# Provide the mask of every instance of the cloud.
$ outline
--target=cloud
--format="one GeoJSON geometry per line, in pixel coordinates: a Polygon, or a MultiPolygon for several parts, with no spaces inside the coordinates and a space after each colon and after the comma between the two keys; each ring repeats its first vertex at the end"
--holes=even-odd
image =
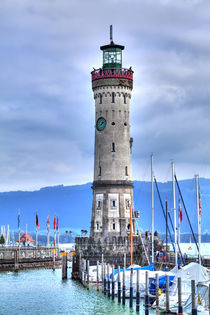
{"type": "Polygon", "coordinates": [[[210,71],[208,66],[210,62],[210,46],[209,42],[210,22],[210,5],[208,1],[154,1],[150,0],[134,1],[87,1],[81,0],[43,1],[29,2],[25,0],[18,1],[8,0],[0,4],[0,131],[0,158],[1,190],[30,189],[62,183],[67,184],[74,184],[92,180],[94,151],[94,103],[91,89],[90,70],[101,66],[102,58],[99,46],[109,42],[109,25],[114,24],[114,41],[126,46],[123,56],[124,67],[134,66],[134,87],[131,105],[131,131],[134,138],[133,159],[133,178],[142,179],[151,152],[153,152],[159,179],[168,180],[164,174],[173,158],[181,178],[192,177],[195,172],[206,177],[210,176],[209,162],[210,150],[209,129],[210,71]]]}

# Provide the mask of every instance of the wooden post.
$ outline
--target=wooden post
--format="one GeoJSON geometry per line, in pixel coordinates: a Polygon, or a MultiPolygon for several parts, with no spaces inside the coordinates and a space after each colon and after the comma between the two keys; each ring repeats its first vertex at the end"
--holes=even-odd
{"type": "Polygon", "coordinates": [[[178,314],[181,315],[183,314],[182,300],[182,296],[181,283],[181,279],[182,278],[178,277],[178,314]]]}
{"type": "Polygon", "coordinates": [[[136,312],[139,312],[140,310],[140,271],[138,268],[137,272],[137,276],[136,287],[136,312]]]}
{"type": "Polygon", "coordinates": [[[84,259],[82,259],[82,265],[81,268],[82,266],[81,270],[82,274],[81,281],[81,282],[84,286],[84,259]]]}
{"type": "Polygon", "coordinates": [[[114,278],[114,265],[112,265],[112,300],[114,300],[115,287],[114,278]]]}
{"type": "Polygon", "coordinates": [[[157,272],[156,274],[156,278],[155,276],[156,280],[156,285],[155,289],[156,293],[156,315],[159,315],[159,276],[157,272]]]}
{"type": "Polygon", "coordinates": [[[109,271],[109,263],[107,267],[107,271],[108,285],[108,298],[110,298],[110,284],[109,271]]]}
{"type": "Polygon", "coordinates": [[[18,260],[19,256],[18,258],[19,251],[17,250],[15,250],[14,253],[14,271],[17,272],[18,272],[19,268],[19,264],[18,262],[19,258],[18,260]]]}
{"type": "Polygon", "coordinates": [[[124,266],[126,269],[126,253],[124,253],[124,266]]]}
{"type": "Polygon", "coordinates": [[[191,288],[192,304],[192,315],[197,315],[196,299],[195,296],[195,280],[191,280],[191,288]]]}
{"type": "Polygon", "coordinates": [[[148,271],[146,271],[145,274],[145,315],[148,315],[149,313],[149,297],[148,292],[149,294],[148,289],[148,271]]]}
{"type": "Polygon", "coordinates": [[[133,268],[131,268],[130,277],[130,298],[129,305],[131,309],[133,306],[133,268]]]}
{"type": "Polygon", "coordinates": [[[118,303],[121,303],[121,288],[120,273],[120,266],[118,266],[118,303]]]}
{"type": "Polygon", "coordinates": [[[87,262],[84,258],[84,263],[83,267],[84,273],[84,286],[86,289],[87,283],[87,262]]]}
{"type": "Polygon", "coordinates": [[[89,260],[87,260],[87,288],[89,291],[89,284],[90,280],[89,275],[89,260]]]}
{"type": "Polygon", "coordinates": [[[166,312],[168,313],[170,311],[170,307],[169,294],[169,277],[170,276],[166,275],[166,312]]]}
{"type": "Polygon", "coordinates": [[[79,255],[79,279],[81,283],[82,280],[82,263],[81,252],[79,255]]]}
{"type": "Polygon", "coordinates": [[[65,251],[61,253],[62,257],[62,280],[63,280],[67,279],[67,252],[65,251]]]}
{"type": "Polygon", "coordinates": [[[209,285],[209,290],[208,301],[209,313],[210,315],[210,283],[209,285]]]}
{"type": "Polygon", "coordinates": [[[106,271],[107,267],[106,263],[104,263],[104,284],[103,282],[104,290],[104,294],[106,297],[106,279],[107,275],[106,271]]]}
{"type": "Polygon", "coordinates": [[[55,248],[52,249],[53,257],[53,271],[55,271],[55,248]]]}
{"type": "Polygon", "coordinates": [[[97,287],[97,291],[99,291],[99,261],[97,261],[97,268],[96,281],[97,287]]]}
{"type": "Polygon", "coordinates": [[[122,300],[122,304],[125,305],[125,293],[126,289],[125,284],[125,267],[123,267],[123,293],[122,300]]]}
{"type": "Polygon", "coordinates": [[[101,265],[101,281],[102,291],[104,292],[103,288],[104,284],[104,262],[102,262],[101,265]]]}

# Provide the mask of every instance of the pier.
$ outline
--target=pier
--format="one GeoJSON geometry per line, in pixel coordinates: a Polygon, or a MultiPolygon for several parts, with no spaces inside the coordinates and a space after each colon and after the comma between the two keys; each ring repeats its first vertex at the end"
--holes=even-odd
{"type": "Polygon", "coordinates": [[[52,267],[53,263],[53,248],[55,251],[55,265],[58,266],[61,264],[61,256],[58,248],[40,247],[42,246],[38,247],[0,247],[0,271],[13,271],[13,270],[17,271],[23,269],[35,268],[48,267],[52,267]]]}

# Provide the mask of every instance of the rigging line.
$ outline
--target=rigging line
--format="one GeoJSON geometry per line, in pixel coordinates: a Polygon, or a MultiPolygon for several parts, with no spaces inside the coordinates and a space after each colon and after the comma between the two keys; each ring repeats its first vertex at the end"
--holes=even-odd
{"type": "MultiPolygon", "coordinates": [[[[185,261],[183,256],[182,253],[179,242],[177,243],[179,251],[180,252],[183,264],[185,265],[185,261]]],[[[171,217],[170,213],[168,211],[168,214],[172,228],[173,232],[174,231],[174,227],[171,217]]]]}
{"type": "MultiPolygon", "coordinates": [[[[155,176],[154,178],[155,184],[159,199],[163,213],[165,220],[166,222],[166,216],[165,211],[163,206],[162,201],[159,190],[155,176]]],[[[169,226],[168,227],[168,223],[167,225],[169,234],[173,248],[173,249],[175,253],[175,247],[173,242],[172,237],[169,226]]]]}
{"type": "MultiPolygon", "coordinates": [[[[166,216],[165,211],[163,206],[162,201],[159,190],[155,176],[154,179],[156,187],[158,194],[159,199],[161,206],[164,216],[166,222],[166,216]]],[[[175,251],[175,246],[173,242],[172,237],[168,223],[167,224],[168,230],[171,241],[173,247],[174,253],[175,251]]],[[[183,264],[185,265],[185,262],[182,255],[181,250],[179,246],[179,245],[178,243],[179,251],[180,251],[183,264]]],[[[169,217],[173,230],[174,232],[174,229],[171,218],[169,211],[168,213],[169,217]]],[[[180,264],[179,259],[178,257],[178,262],[180,266],[180,264]]]]}
{"type": "Polygon", "coordinates": [[[198,246],[195,236],[190,220],[188,214],[187,209],[186,209],[182,194],[180,189],[176,175],[176,174],[174,175],[178,190],[179,190],[179,193],[182,200],[182,203],[184,207],[185,213],[187,217],[188,221],[193,237],[195,243],[199,254],[200,255],[199,247],[198,246]]]}

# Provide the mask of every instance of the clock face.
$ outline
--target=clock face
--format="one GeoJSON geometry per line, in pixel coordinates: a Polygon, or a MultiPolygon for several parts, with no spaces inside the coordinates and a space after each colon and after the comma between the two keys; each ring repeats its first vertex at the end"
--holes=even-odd
{"type": "Polygon", "coordinates": [[[102,131],[106,126],[106,122],[105,118],[101,117],[97,120],[96,127],[98,131],[102,131]]]}

